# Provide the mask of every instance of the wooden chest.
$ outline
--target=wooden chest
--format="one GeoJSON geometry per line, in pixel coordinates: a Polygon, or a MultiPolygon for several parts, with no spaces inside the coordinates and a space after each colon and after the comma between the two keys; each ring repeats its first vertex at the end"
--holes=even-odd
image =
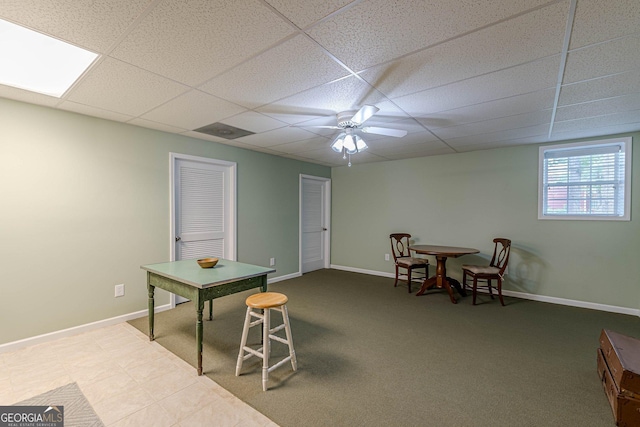
{"type": "Polygon", "coordinates": [[[616,425],[624,427],[640,426],[640,340],[608,330],[602,330],[600,337],[600,347],[597,351],[597,371],[612,409],[616,425]]]}

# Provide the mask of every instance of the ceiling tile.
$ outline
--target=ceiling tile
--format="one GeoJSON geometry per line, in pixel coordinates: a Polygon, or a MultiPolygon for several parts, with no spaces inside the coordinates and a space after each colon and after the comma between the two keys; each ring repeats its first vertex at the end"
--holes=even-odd
{"type": "Polygon", "coordinates": [[[271,5],[297,26],[301,28],[306,27],[320,19],[336,11],[347,4],[352,3],[353,0],[298,0],[294,1],[286,0],[265,0],[271,5]]]}
{"type": "Polygon", "coordinates": [[[470,136],[476,134],[482,134],[499,131],[529,127],[541,124],[545,124],[551,121],[552,110],[548,109],[539,111],[515,115],[456,126],[441,128],[434,131],[436,135],[445,140],[470,136]]]}
{"type": "Polygon", "coordinates": [[[410,158],[432,156],[448,154],[452,154],[456,152],[451,148],[442,143],[436,146],[415,147],[415,149],[407,150],[402,150],[392,151],[384,154],[384,157],[390,160],[398,160],[410,158]]]}
{"type": "Polygon", "coordinates": [[[196,0],[174,1],[164,0],[132,31],[112,53],[114,57],[181,82],[192,85],[201,84],[212,77],[249,58],[294,33],[293,27],[284,21],[258,0],[231,1],[219,0],[196,0]]]}
{"type": "Polygon", "coordinates": [[[640,54],[640,35],[634,35],[614,40],[589,47],[570,52],[568,56],[563,83],[566,84],[614,74],[634,70],[640,73],[640,54]]]}
{"type": "Polygon", "coordinates": [[[457,145],[455,151],[460,153],[501,148],[505,148],[514,146],[532,144],[543,142],[548,142],[543,138],[539,137],[534,137],[520,138],[501,141],[487,142],[477,144],[467,145],[457,145]]]}
{"type": "Polygon", "coordinates": [[[566,132],[554,132],[551,139],[553,141],[561,141],[579,138],[589,138],[601,136],[606,136],[606,137],[617,134],[621,134],[633,132],[637,132],[640,127],[640,122],[623,124],[601,127],[596,128],[592,127],[585,129],[566,132]]]}
{"type": "Polygon", "coordinates": [[[257,147],[269,147],[290,142],[306,140],[317,137],[317,135],[302,129],[289,127],[287,128],[281,128],[257,134],[245,136],[237,139],[237,141],[246,144],[257,147]]]}
{"type": "Polygon", "coordinates": [[[546,0],[495,0],[480,2],[473,0],[461,0],[454,2],[447,0],[406,0],[401,2],[384,0],[371,0],[358,3],[344,12],[318,24],[309,30],[309,34],[355,71],[359,71],[428,46],[488,25],[543,4],[546,0]]]}
{"type": "MultiPolygon", "coordinates": [[[[281,100],[257,109],[261,113],[277,118],[277,114],[301,115],[298,117],[311,117],[315,118],[332,116],[343,111],[356,110],[366,104],[377,105],[381,110],[373,117],[391,115],[395,117],[407,117],[391,103],[384,103],[380,101],[386,101],[381,94],[364,82],[355,77],[349,77],[335,82],[329,83],[281,100]]],[[[366,123],[373,123],[373,118],[366,123]]]]}
{"type": "Polygon", "coordinates": [[[180,134],[191,137],[205,140],[220,143],[222,144],[250,150],[255,147],[240,142],[236,139],[231,139],[231,140],[211,135],[197,132],[193,131],[186,131],[180,134]]]}
{"type": "Polygon", "coordinates": [[[353,165],[369,163],[383,161],[388,159],[383,156],[380,156],[370,152],[365,151],[349,156],[348,154],[346,159],[344,159],[342,154],[332,152],[334,157],[334,162],[344,166],[348,166],[349,160],[353,165]]]}
{"type": "Polygon", "coordinates": [[[640,72],[633,71],[629,72],[595,79],[563,86],[561,89],[558,105],[562,106],[592,101],[607,98],[615,97],[640,92],[640,72]]]}
{"type": "Polygon", "coordinates": [[[476,122],[532,112],[540,110],[552,108],[554,103],[555,89],[549,89],[487,102],[431,114],[417,120],[425,125],[428,129],[435,130],[444,127],[449,127],[458,124],[463,124],[476,122]]]}
{"type": "Polygon", "coordinates": [[[178,133],[176,134],[185,133],[186,129],[167,125],[167,124],[155,122],[153,121],[140,118],[136,118],[129,121],[130,124],[147,128],[161,131],[171,133],[178,133]]]}
{"type": "Polygon", "coordinates": [[[508,20],[462,37],[446,42],[393,62],[374,67],[362,73],[362,77],[386,95],[393,98],[506,68],[544,57],[560,53],[565,29],[568,2],[560,2],[508,20]]]}
{"type": "Polygon", "coordinates": [[[330,150],[330,144],[332,141],[332,139],[323,137],[315,137],[307,140],[288,143],[273,146],[269,147],[273,150],[289,154],[297,154],[305,152],[312,151],[320,149],[326,149],[330,150]]]}
{"type": "MultiPolygon", "coordinates": [[[[410,136],[417,133],[419,134],[428,133],[425,128],[421,123],[414,119],[386,120],[390,117],[380,116],[379,118],[375,115],[363,124],[362,128],[366,128],[370,126],[381,127],[389,129],[403,130],[407,132],[406,136],[400,138],[401,140],[405,140],[410,136]]],[[[373,133],[369,133],[362,131],[361,132],[362,137],[368,140],[384,138],[394,138],[389,136],[373,133]]]]}
{"type": "Polygon", "coordinates": [[[556,86],[559,63],[559,55],[477,77],[440,87],[393,99],[395,103],[407,113],[424,117],[429,114],[514,96],[550,88],[556,86]]]}
{"type": "Polygon", "coordinates": [[[640,123],[640,110],[633,111],[626,111],[622,113],[611,114],[605,115],[558,122],[554,123],[553,132],[561,132],[580,131],[586,129],[598,128],[602,127],[640,123]]]}
{"type": "Polygon", "coordinates": [[[79,103],[103,109],[114,111],[133,116],[139,116],[161,103],[165,102],[189,89],[185,86],[158,75],[153,74],[112,58],[106,58],[101,62],[92,68],[91,73],[84,77],[77,86],[72,89],[67,99],[79,103]]]}
{"type": "Polygon", "coordinates": [[[31,0],[2,1],[0,9],[0,17],[47,34],[98,53],[106,53],[154,0],[141,0],[137,1],[123,0],[98,1],[92,0],[63,0],[53,1],[31,0]]]}
{"type": "Polygon", "coordinates": [[[392,138],[388,137],[375,139],[369,139],[365,137],[365,141],[369,147],[371,152],[382,155],[386,155],[394,151],[407,153],[418,150],[422,147],[440,147],[444,143],[429,132],[425,131],[420,133],[413,133],[401,138],[392,138]]]}
{"type": "Polygon", "coordinates": [[[277,46],[200,86],[201,90],[212,94],[249,108],[255,108],[339,78],[346,76],[348,72],[334,61],[316,44],[304,36],[300,35],[277,46]]]}
{"type": "Polygon", "coordinates": [[[60,103],[60,98],[37,93],[13,87],[0,84],[0,97],[44,106],[53,107],[60,103]]]}
{"type": "Polygon", "coordinates": [[[303,124],[310,121],[323,120],[322,124],[327,125],[333,124],[332,120],[326,118],[332,115],[319,117],[313,113],[308,114],[300,113],[296,113],[294,110],[290,109],[283,105],[276,105],[272,104],[268,106],[258,109],[260,113],[290,125],[303,124]]]}
{"type": "Polygon", "coordinates": [[[640,131],[640,86],[640,0],[295,0],[148,0],[99,2],[92,0],[0,0],[0,17],[103,54],[66,95],[59,99],[0,85],[0,97],[17,100],[269,154],[343,168],[347,161],[327,147],[339,132],[317,126],[336,126],[336,114],[371,104],[381,109],[365,125],[408,130],[407,136],[398,139],[372,134],[363,135],[370,149],[352,158],[354,164],[595,136],[611,133],[640,131]],[[257,133],[238,140],[226,140],[189,130],[216,121],[257,133]],[[555,115],[555,98],[565,28],[572,2],[577,3],[569,54],[555,115]]]}
{"type": "Polygon", "coordinates": [[[142,118],[167,124],[185,129],[193,130],[222,120],[245,110],[241,107],[229,102],[197,90],[192,90],[171,100],[157,108],[143,115],[142,118]]]}
{"type": "Polygon", "coordinates": [[[427,132],[426,132],[420,137],[415,137],[405,141],[405,138],[396,139],[390,138],[368,142],[369,150],[373,153],[386,156],[392,154],[407,154],[417,152],[423,152],[429,150],[436,150],[446,146],[446,144],[437,139],[427,132]]]}
{"type": "Polygon", "coordinates": [[[549,128],[549,123],[529,127],[500,131],[478,135],[474,135],[460,138],[453,138],[445,140],[446,143],[456,150],[459,147],[484,144],[511,140],[526,137],[540,137],[542,141],[548,136],[549,128]]]}
{"type": "Polygon", "coordinates": [[[121,122],[126,122],[132,119],[133,117],[128,115],[122,114],[115,112],[81,104],[69,101],[64,101],[57,107],[64,110],[78,113],[90,116],[97,117],[109,120],[121,122]]]}
{"type": "Polygon", "coordinates": [[[330,149],[323,148],[318,150],[308,151],[302,152],[294,154],[288,154],[289,157],[294,156],[299,159],[303,159],[307,161],[314,160],[312,161],[318,160],[325,163],[328,163],[334,166],[339,166],[346,165],[346,161],[343,157],[342,153],[337,153],[330,149]]]}
{"type": "Polygon", "coordinates": [[[556,112],[555,121],[561,121],[593,117],[610,114],[621,113],[631,110],[640,110],[640,92],[628,95],[604,99],[566,106],[559,107],[556,112]]]}
{"type": "Polygon", "coordinates": [[[256,133],[263,132],[286,126],[288,124],[283,122],[262,114],[252,111],[246,111],[239,114],[221,120],[222,123],[252,132],[256,133]]]}
{"type": "Polygon", "coordinates": [[[637,32],[640,19],[640,2],[636,0],[603,0],[579,0],[577,4],[570,45],[570,49],[573,49],[637,32]]]}

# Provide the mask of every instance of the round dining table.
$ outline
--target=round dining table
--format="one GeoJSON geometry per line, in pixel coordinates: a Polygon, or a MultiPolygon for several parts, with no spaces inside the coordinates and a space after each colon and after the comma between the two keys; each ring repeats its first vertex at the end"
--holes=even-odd
{"type": "Polygon", "coordinates": [[[458,281],[446,276],[446,261],[448,257],[456,258],[465,255],[480,253],[480,251],[474,248],[470,248],[449,246],[427,245],[413,245],[408,248],[419,254],[435,256],[437,262],[435,275],[424,280],[421,287],[416,296],[423,295],[429,289],[434,287],[446,289],[450,297],[451,302],[456,305],[457,301],[452,290],[452,286],[457,290],[460,295],[465,296],[466,293],[458,281]]]}

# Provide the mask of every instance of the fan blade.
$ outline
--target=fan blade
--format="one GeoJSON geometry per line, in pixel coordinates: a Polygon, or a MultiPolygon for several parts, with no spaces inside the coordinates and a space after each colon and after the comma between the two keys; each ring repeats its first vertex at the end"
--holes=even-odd
{"type": "Polygon", "coordinates": [[[365,105],[357,111],[352,118],[351,121],[359,125],[363,123],[367,120],[377,112],[380,109],[372,105],[365,105]]]}
{"type": "Polygon", "coordinates": [[[343,129],[343,128],[336,126],[314,126],[296,125],[290,125],[290,127],[310,128],[317,128],[332,129],[339,130],[343,129]]]}
{"type": "Polygon", "coordinates": [[[408,131],[404,130],[378,127],[365,127],[360,130],[366,133],[382,135],[394,137],[402,137],[406,135],[408,131]]]}

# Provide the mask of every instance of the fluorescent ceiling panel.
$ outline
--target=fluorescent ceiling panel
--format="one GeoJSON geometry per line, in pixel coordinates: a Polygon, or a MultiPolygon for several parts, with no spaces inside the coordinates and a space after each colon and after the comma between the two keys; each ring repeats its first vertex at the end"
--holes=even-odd
{"type": "Polygon", "coordinates": [[[97,58],[97,54],[59,40],[0,19],[0,54],[3,64],[0,68],[0,84],[11,86],[56,97],[61,97],[90,65],[97,58]]]}

